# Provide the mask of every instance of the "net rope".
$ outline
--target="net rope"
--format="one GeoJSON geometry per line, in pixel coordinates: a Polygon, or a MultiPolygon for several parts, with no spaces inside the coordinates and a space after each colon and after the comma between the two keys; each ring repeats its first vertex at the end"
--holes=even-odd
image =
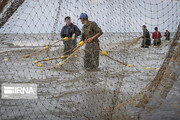
{"type": "MultiPolygon", "coordinates": [[[[0,112],[1,119],[16,119],[14,120],[24,119],[33,120],[37,119],[50,120],[48,119],[59,120],[113,120],[145,119],[146,113],[141,114],[141,111],[149,111],[158,109],[155,105],[159,106],[160,102],[148,109],[149,101],[154,98],[155,99],[153,88],[163,87],[173,82],[165,83],[157,82],[156,79],[164,79],[158,76],[162,73],[166,73],[162,69],[166,70],[169,62],[173,55],[177,54],[179,43],[180,27],[179,29],[180,13],[180,2],[177,0],[89,0],[0,0],[0,67],[0,84],[7,83],[33,83],[38,85],[37,93],[39,99],[1,99],[0,102],[1,107],[0,112]],[[85,45],[78,48],[77,57],[72,57],[66,61],[62,66],[53,67],[62,62],[64,60],[59,57],[63,55],[64,47],[60,33],[62,28],[65,24],[64,18],[70,15],[72,23],[78,26],[82,30],[82,23],[78,18],[81,13],[87,13],[90,21],[95,21],[102,30],[103,34],[100,38],[100,48],[99,71],[86,71],[83,66],[85,45]],[[154,31],[154,27],[158,27],[162,35],[162,45],[158,47],[151,46],[148,48],[141,48],[142,39],[138,38],[143,35],[141,25],[146,25],[151,37],[154,31]],[[171,32],[170,41],[165,40],[164,33],[167,29],[171,32]],[[101,55],[102,50],[107,52],[109,57],[101,55]],[[46,49],[47,45],[50,48],[46,49]],[[37,63],[33,62],[40,61],[37,63]]],[[[166,96],[171,87],[161,91],[166,96]]],[[[80,42],[80,35],[77,39],[78,43],[80,42]]],[[[152,36],[150,41],[153,43],[152,36]]]]}

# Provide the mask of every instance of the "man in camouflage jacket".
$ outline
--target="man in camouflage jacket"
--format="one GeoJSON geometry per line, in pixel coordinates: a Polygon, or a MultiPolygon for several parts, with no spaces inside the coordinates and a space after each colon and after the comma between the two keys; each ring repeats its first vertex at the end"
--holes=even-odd
{"type": "Polygon", "coordinates": [[[88,20],[88,17],[86,13],[82,13],[79,18],[84,25],[82,29],[82,34],[81,41],[86,41],[85,51],[84,62],[84,66],[86,70],[94,70],[98,69],[99,63],[99,41],[98,37],[102,35],[103,33],[102,31],[95,22],[92,22],[88,20]]]}

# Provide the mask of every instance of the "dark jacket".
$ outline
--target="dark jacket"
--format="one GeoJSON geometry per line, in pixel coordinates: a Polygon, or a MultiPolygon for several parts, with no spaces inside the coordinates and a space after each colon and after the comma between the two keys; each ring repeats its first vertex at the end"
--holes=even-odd
{"type": "Polygon", "coordinates": [[[150,34],[148,30],[146,28],[143,32],[144,39],[150,39],[150,34]]]}
{"type": "Polygon", "coordinates": [[[170,40],[170,32],[168,31],[166,31],[164,36],[166,37],[166,40],[170,40]]]}
{"type": "Polygon", "coordinates": [[[74,33],[76,34],[76,37],[82,34],[81,33],[81,32],[77,26],[71,23],[68,27],[68,25],[63,26],[62,30],[61,31],[61,38],[67,37],[71,38],[74,33]]]}
{"type": "Polygon", "coordinates": [[[146,28],[144,31],[143,29],[143,43],[141,44],[146,45],[151,45],[150,33],[149,32],[146,28]]]}

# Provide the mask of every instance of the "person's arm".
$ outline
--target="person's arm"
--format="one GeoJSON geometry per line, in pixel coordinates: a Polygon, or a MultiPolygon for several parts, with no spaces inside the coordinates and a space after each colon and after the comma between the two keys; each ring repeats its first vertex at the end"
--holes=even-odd
{"type": "Polygon", "coordinates": [[[83,32],[84,32],[84,27],[83,25],[82,31],[81,40],[79,41],[85,41],[85,36],[83,32]]]}
{"type": "Polygon", "coordinates": [[[92,42],[92,40],[102,35],[99,33],[97,33],[97,34],[87,39],[88,42],[92,42]]]}
{"type": "Polygon", "coordinates": [[[81,40],[79,41],[85,41],[85,37],[83,33],[81,36],[81,40]]]}
{"type": "Polygon", "coordinates": [[[94,32],[95,31],[98,33],[93,36],[87,39],[88,42],[92,42],[93,39],[100,37],[103,33],[100,27],[94,22],[93,25],[94,32]]]}
{"type": "Polygon", "coordinates": [[[168,36],[170,37],[170,32],[168,32],[168,36]]]}
{"type": "Polygon", "coordinates": [[[82,34],[81,33],[81,32],[79,28],[75,25],[75,31],[76,37],[82,34]]]}
{"type": "Polygon", "coordinates": [[[161,36],[161,32],[159,32],[159,38],[163,37],[161,36]]]}
{"type": "Polygon", "coordinates": [[[154,31],[152,34],[152,38],[154,39],[155,38],[154,31]]]}
{"type": "Polygon", "coordinates": [[[61,30],[61,32],[60,35],[61,33],[61,38],[64,38],[64,26],[61,30]]]}
{"type": "Polygon", "coordinates": [[[143,35],[139,38],[144,38],[145,36],[145,31],[143,31],[143,35]]]}

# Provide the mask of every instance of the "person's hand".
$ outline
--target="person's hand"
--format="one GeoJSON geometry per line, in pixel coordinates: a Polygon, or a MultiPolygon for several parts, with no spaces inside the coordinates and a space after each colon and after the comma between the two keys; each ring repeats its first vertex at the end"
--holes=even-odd
{"type": "Polygon", "coordinates": [[[93,38],[91,37],[87,39],[88,42],[92,42],[93,38]]]}

